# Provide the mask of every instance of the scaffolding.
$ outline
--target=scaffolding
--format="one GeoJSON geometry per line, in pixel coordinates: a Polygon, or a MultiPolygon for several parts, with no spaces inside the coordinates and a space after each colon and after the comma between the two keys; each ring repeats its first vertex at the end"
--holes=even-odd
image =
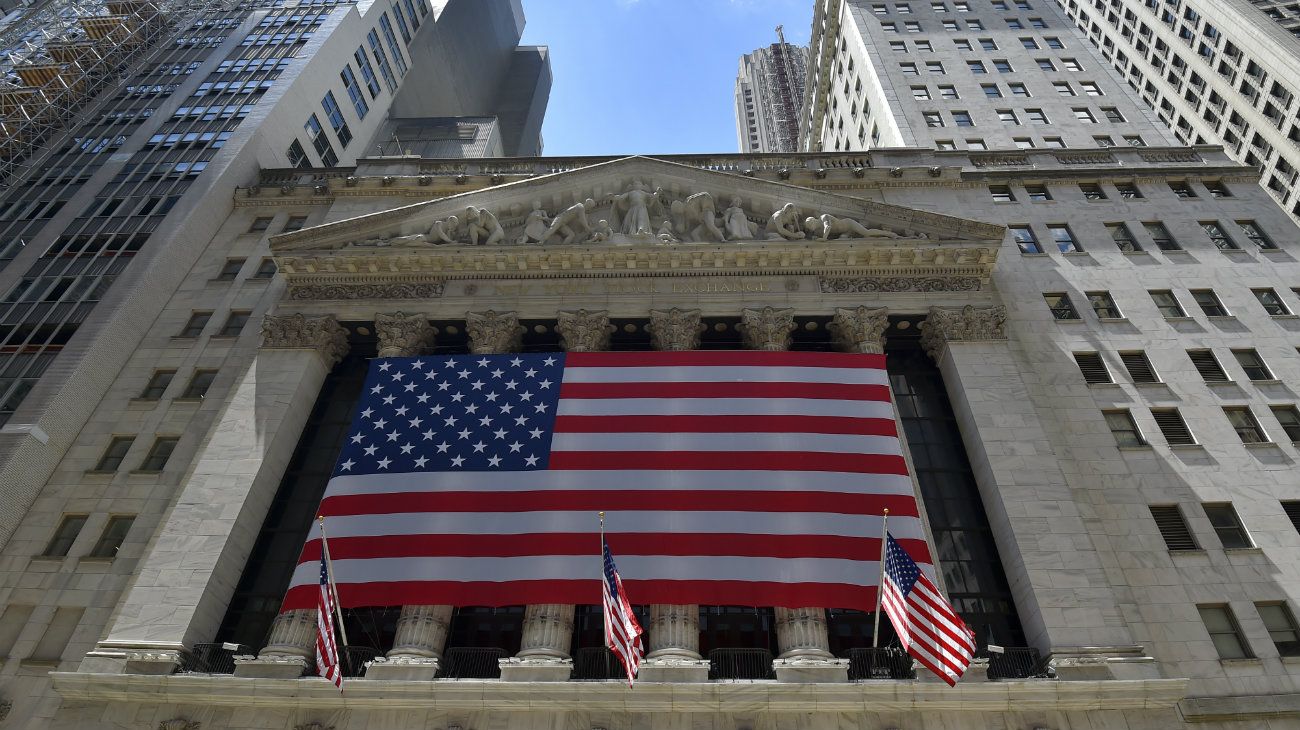
{"type": "Polygon", "coordinates": [[[793,152],[798,149],[800,120],[802,110],[804,83],[804,72],[797,61],[802,57],[796,55],[797,49],[786,43],[782,25],[775,27],[779,42],[770,46],[771,63],[763,76],[768,98],[775,115],[773,127],[778,145],[777,150],[784,152],[793,152]]]}
{"type": "Polygon", "coordinates": [[[55,138],[64,130],[76,127],[105,90],[127,83],[139,65],[159,53],[190,30],[197,19],[210,12],[234,9],[242,0],[41,0],[11,13],[0,27],[0,187],[10,186],[28,169],[39,168],[42,161],[53,150],[55,138]]]}

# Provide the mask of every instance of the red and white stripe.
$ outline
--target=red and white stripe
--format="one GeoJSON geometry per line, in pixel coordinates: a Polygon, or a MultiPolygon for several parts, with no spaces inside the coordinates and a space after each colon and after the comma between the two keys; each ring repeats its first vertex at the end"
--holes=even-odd
{"type": "Polygon", "coordinates": [[[950,685],[955,685],[973,659],[975,650],[974,635],[956,614],[937,588],[926,576],[921,575],[906,598],[892,579],[886,575],[881,604],[883,609],[890,618],[900,642],[911,656],[950,685]]]}
{"type": "MultiPolygon", "coordinates": [[[[888,508],[890,530],[922,567],[933,571],[912,483],[906,469],[890,397],[884,355],[799,352],[703,351],[567,353],[548,470],[516,472],[456,472],[344,475],[331,479],[320,512],[329,518],[332,566],[343,607],[414,604],[509,605],[525,603],[585,603],[593,594],[590,560],[594,513],[603,510],[621,515],[607,539],[638,603],[813,606],[874,610],[882,513],[888,508]]],[[[310,607],[320,545],[318,533],[306,544],[284,608],[310,607]]]]}
{"type": "Polygon", "coordinates": [[[601,579],[603,608],[604,628],[606,644],[617,657],[625,670],[629,686],[632,686],[644,655],[642,639],[643,630],[637,621],[617,571],[614,571],[614,580],[617,586],[617,593],[610,593],[609,581],[601,579]]]}
{"type": "Polygon", "coordinates": [[[324,579],[319,582],[317,619],[316,666],[318,675],[330,681],[342,692],[343,688],[343,673],[340,663],[333,622],[334,612],[334,603],[328,584],[324,579]]]}

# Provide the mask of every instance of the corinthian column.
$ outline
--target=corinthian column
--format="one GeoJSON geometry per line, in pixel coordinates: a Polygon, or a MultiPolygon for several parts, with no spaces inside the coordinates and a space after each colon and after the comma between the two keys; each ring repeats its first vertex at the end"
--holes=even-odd
{"type": "MultiPolygon", "coordinates": [[[[526,607],[520,652],[514,657],[501,660],[502,679],[517,681],[566,681],[571,674],[572,662],[569,653],[572,643],[575,609],[573,604],[533,604],[526,607]]],[[[570,352],[583,352],[607,349],[612,331],[607,311],[576,310],[558,312],[556,328],[565,349],[570,352]]]]}
{"type": "MultiPolygon", "coordinates": [[[[449,628],[453,607],[449,605],[404,605],[397,622],[393,647],[386,656],[375,660],[366,671],[365,679],[429,681],[435,678],[449,628]]],[[[397,313],[375,315],[375,327],[378,338],[378,356],[383,357],[410,357],[422,354],[434,345],[434,332],[425,315],[397,313]]]]}
{"type": "Polygon", "coordinates": [[[862,306],[852,309],[838,308],[829,326],[837,346],[842,351],[865,354],[884,354],[884,334],[889,325],[887,308],[872,309],[862,306]]]}
{"type": "MultiPolygon", "coordinates": [[[[817,607],[793,608],[776,607],[775,614],[780,655],[775,664],[778,680],[794,682],[824,682],[847,681],[847,660],[836,660],[830,652],[825,610],[817,607]]],[[[793,309],[780,309],[766,307],[762,309],[743,309],[740,329],[749,348],[758,350],[780,351],[789,349],[796,326],[793,309]]]]}

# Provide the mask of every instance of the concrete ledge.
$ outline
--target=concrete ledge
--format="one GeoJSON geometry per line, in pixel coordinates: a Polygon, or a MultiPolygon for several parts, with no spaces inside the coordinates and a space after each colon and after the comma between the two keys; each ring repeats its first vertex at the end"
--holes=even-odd
{"type": "Polygon", "coordinates": [[[773,665],[778,682],[786,683],[819,684],[828,683],[848,683],[849,660],[845,659],[816,659],[800,657],[788,659],[775,659],[773,665]]]}
{"type": "Polygon", "coordinates": [[[642,663],[639,669],[637,680],[642,682],[665,683],[703,683],[709,681],[708,676],[711,663],[705,660],[674,659],[649,659],[642,663]]]}
{"type": "Polygon", "coordinates": [[[1262,696],[1236,696],[1187,698],[1177,704],[1184,719],[1190,722],[1214,722],[1285,718],[1300,718],[1300,694],[1279,694],[1262,696]]]}
{"type": "Polygon", "coordinates": [[[205,675],[154,676],[52,672],[53,686],[65,701],[255,707],[272,707],[282,710],[432,710],[466,712],[509,709],[656,712],[731,712],[742,706],[753,712],[861,712],[956,711],[1005,712],[1144,709],[1172,709],[1185,695],[1187,679],[1070,682],[1038,680],[948,685],[915,681],[814,684],[788,684],[777,682],[639,683],[631,689],[621,682],[543,682],[454,680],[430,682],[350,681],[343,694],[323,678],[263,679],[205,675]]]}
{"type": "Polygon", "coordinates": [[[501,681],[508,682],[535,683],[540,682],[550,683],[565,682],[570,679],[573,667],[572,659],[538,659],[511,657],[499,660],[501,681]]]}
{"type": "Polygon", "coordinates": [[[307,667],[307,660],[301,657],[283,656],[253,657],[242,657],[236,656],[234,660],[235,666],[234,677],[252,679],[297,679],[303,675],[307,667]]]}
{"type": "Polygon", "coordinates": [[[439,660],[435,658],[411,657],[381,657],[368,664],[363,678],[367,680],[406,681],[432,681],[436,676],[439,666],[439,660]]]}

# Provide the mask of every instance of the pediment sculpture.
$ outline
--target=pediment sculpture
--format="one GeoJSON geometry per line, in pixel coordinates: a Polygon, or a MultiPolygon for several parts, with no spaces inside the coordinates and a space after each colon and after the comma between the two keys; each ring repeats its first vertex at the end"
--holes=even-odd
{"type": "Polygon", "coordinates": [[[791,203],[776,206],[770,215],[757,215],[752,206],[748,210],[740,196],[732,196],[721,213],[713,195],[708,190],[674,197],[660,188],[651,189],[637,178],[623,192],[606,195],[599,203],[591,198],[575,203],[551,216],[540,201],[534,201],[529,212],[521,218],[503,210],[496,212],[470,204],[463,212],[434,221],[427,230],[405,235],[379,235],[346,244],[345,248],[424,248],[451,245],[492,246],[502,245],[649,244],[707,243],[753,241],[829,241],[845,239],[871,239],[926,238],[926,234],[871,227],[858,220],[791,203]]]}

